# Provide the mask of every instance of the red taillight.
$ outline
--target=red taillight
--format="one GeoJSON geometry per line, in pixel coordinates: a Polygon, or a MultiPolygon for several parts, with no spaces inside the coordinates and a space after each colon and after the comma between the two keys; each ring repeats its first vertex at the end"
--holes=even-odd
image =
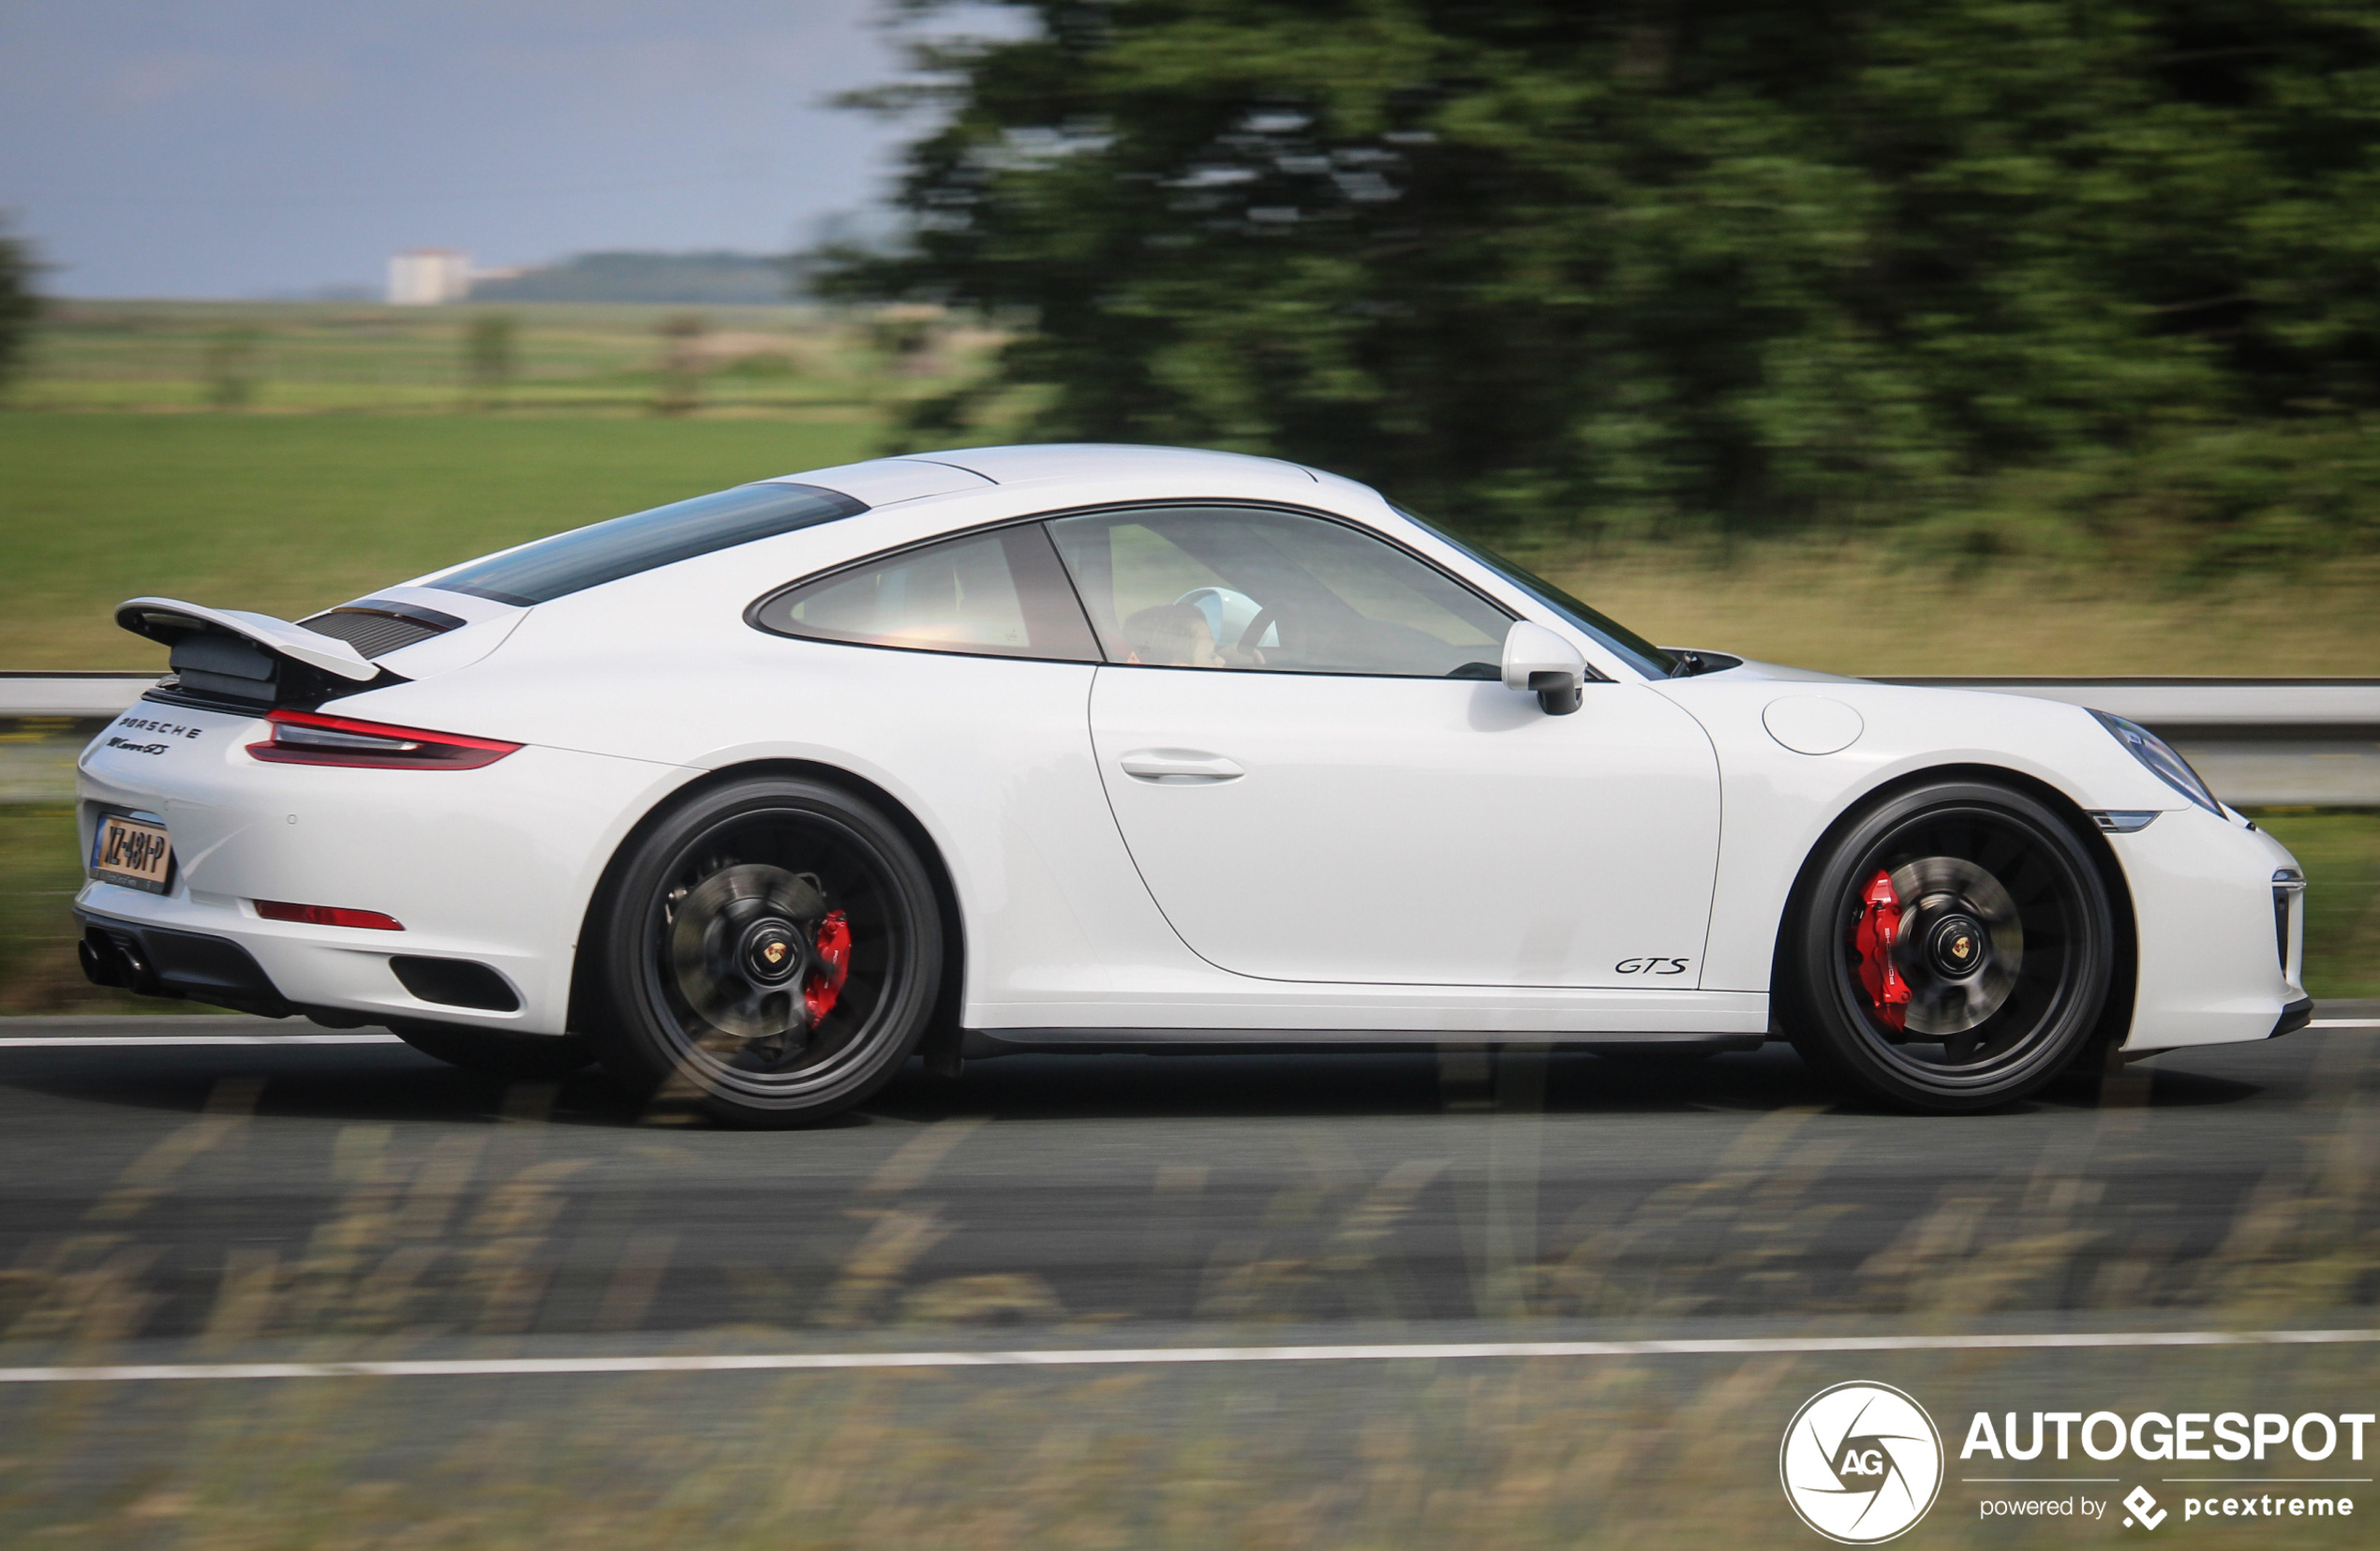
{"type": "Polygon", "coordinates": [[[249,754],[266,762],[382,768],[428,769],[468,769],[487,766],[522,747],[518,743],[386,724],[289,709],[274,709],[267,714],[275,731],[272,740],[247,745],[249,754]]]}
{"type": "Polygon", "coordinates": [[[404,931],[401,923],[382,913],[366,910],[259,900],[253,902],[260,916],[267,919],[383,931],[404,931]]]}

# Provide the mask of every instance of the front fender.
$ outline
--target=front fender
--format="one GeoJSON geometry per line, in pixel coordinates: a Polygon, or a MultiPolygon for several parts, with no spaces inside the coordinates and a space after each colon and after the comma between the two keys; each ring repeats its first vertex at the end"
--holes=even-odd
{"type": "Polygon", "coordinates": [[[1886,789],[1930,771],[2009,772],[2060,794],[2079,810],[2169,811],[2189,805],[2136,763],[2083,708],[2025,697],[1840,680],[1799,682],[1730,673],[1658,686],[1703,723],[1718,755],[1722,792],[1722,831],[1703,984],[1708,990],[1768,991],[1777,936],[1793,884],[1817,845],[1841,817],[1886,789]],[[1780,701],[1816,698],[1857,714],[1857,733],[1846,746],[1819,755],[1791,750],[1771,732],[1763,714],[1780,701]]]}

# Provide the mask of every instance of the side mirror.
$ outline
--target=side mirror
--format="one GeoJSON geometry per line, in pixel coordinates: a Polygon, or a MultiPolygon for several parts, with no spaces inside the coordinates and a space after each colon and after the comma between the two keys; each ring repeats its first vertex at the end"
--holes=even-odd
{"type": "Polygon", "coordinates": [[[1570,643],[1546,628],[1523,619],[1511,624],[1502,649],[1501,677],[1508,689],[1537,693],[1542,709],[1549,715],[1566,715],[1577,711],[1583,703],[1583,687],[1588,668],[1581,652],[1570,643]]]}

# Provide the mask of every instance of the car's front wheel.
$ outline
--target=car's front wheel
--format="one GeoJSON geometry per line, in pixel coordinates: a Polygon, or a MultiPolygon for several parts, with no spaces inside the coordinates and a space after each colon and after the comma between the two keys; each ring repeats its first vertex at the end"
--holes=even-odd
{"type": "Polygon", "coordinates": [[[647,828],[613,873],[592,920],[590,1033],[606,1069],[639,1092],[686,1092],[722,1118],[751,1126],[789,1126],[813,1122],[857,1103],[889,1081],[917,1044],[933,1012],[944,961],[940,917],[927,869],[900,829],[870,803],[826,783],[771,776],[737,781],[701,793],[647,828]]]}
{"type": "Polygon", "coordinates": [[[2115,958],[2115,934],[2106,887],[2081,839],[2056,812],[2018,790],[1986,783],[1943,782],[1904,791],[1873,808],[1842,831],[1805,878],[1780,944],[1780,1014],[1805,1056],[1869,1095],[1898,1106],[1938,1112],[1971,1111],[2014,1102],[2046,1085],[2089,1047],[2102,1020],[2115,958]]]}

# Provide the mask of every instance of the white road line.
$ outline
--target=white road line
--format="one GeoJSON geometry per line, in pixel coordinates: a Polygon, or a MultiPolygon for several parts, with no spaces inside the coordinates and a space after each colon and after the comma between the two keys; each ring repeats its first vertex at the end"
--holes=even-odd
{"type": "MultiPolygon", "coordinates": [[[[373,1032],[248,1035],[200,1035],[46,1036],[14,1036],[0,1034],[0,1051],[21,1048],[81,1048],[286,1046],[348,1046],[402,1044],[402,1039],[394,1034],[373,1032]]],[[[2307,1027],[2313,1029],[2380,1029],[2380,1019],[2314,1019],[2307,1027]]]]}
{"type": "Polygon", "coordinates": [[[0,1051],[21,1048],[281,1046],[285,1045],[331,1046],[397,1044],[404,1042],[394,1033],[345,1033],[248,1035],[69,1036],[0,1036],[0,1051]]]}
{"type": "Polygon", "coordinates": [[[1242,1363],[1443,1361],[1492,1359],[1853,1353],[1899,1351],[2209,1348],[2380,1343],[2380,1329],[2348,1329],[1809,1337],[1759,1337],[1554,1342],[1505,1342],[1117,1349],[816,1352],[201,1364],[163,1364],[0,1368],[0,1384],[383,1377],[568,1376],[580,1375],[994,1367],[1094,1367],[1242,1363]]]}

